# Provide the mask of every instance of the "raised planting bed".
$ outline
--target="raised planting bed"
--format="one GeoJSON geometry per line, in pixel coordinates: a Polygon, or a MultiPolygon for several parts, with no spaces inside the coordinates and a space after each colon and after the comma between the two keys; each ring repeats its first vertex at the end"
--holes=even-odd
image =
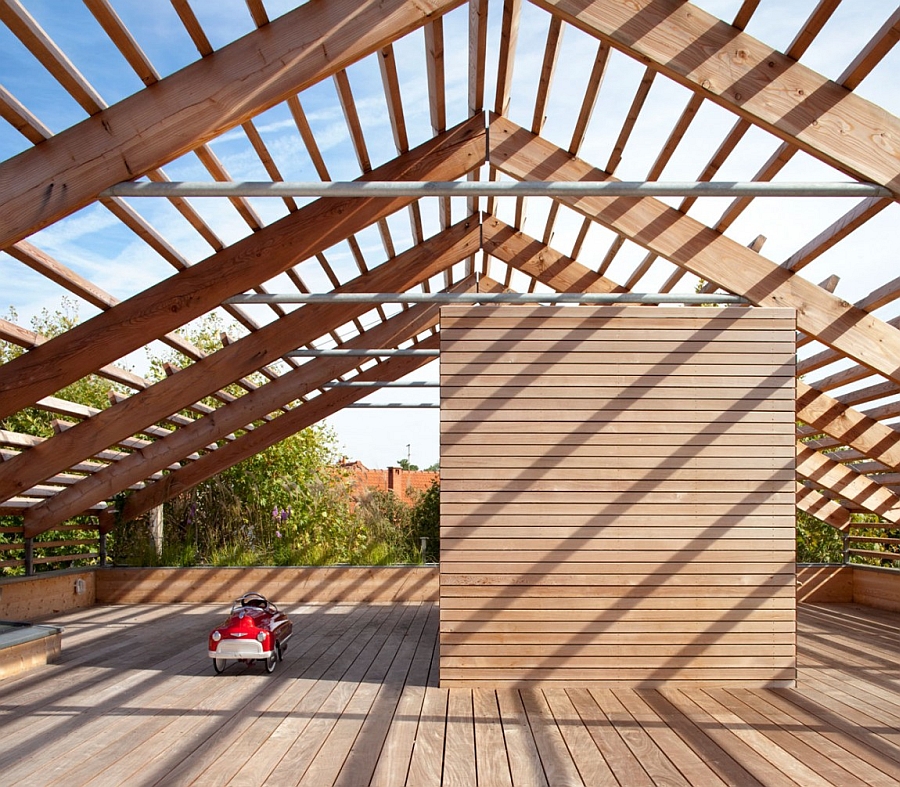
{"type": "Polygon", "coordinates": [[[0,680],[13,676],[51,662],[60,656],[61,649],[61,636],[63,629],[48,625],[35,625],[23,622],[0,621],[0,680]]]}

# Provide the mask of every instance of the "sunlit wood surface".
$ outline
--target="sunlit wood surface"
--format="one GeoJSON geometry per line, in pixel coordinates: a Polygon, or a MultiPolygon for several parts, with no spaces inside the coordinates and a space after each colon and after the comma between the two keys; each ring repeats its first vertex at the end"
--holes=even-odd
{"type": "Polygon", "coordinates": [[[217,677],[206,654],[206,634],[227,610],[217,606],[110,606],[72,612],[51,619],[65,628],[62,660],[0,685],[0,783],[36,785],[330,785],[705,785],[896,785],[900,779],[900,683],[896,664],[900,646],[900,616],[857,606],[801,606],[799,620],[799,679],[797,689],[442,690],[436,686],[438,609],[429,604],[295,606],[289,609],[299,634],[272,676],[257,666],[234,665],[217,677]]]}

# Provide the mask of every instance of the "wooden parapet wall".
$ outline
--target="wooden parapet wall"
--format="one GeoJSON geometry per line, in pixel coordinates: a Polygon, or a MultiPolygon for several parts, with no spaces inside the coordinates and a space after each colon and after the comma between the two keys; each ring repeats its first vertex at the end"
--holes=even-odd
{"type": "Polygon", "coordinates": [[[446,307],[441,315],[441,686],[510,685],[656,685],[678,681],[723,685],[791,685],[795,678],[794,313],[781,309],[582,307],[446,307]]]}
{"type": "Polygon", "coordinates": [[[72,569],[50,572],[29,577],[16,577],[0,580],[0,620],[26,621],[31,622],[74,609],[89,607],[95,603],[95,571],[92,567],[85,569],[72,569]]]}
{"type": "Polygon", "coordinates": [[[876,567],[866,567],[857,565],[852,567],[853,599],[854,603],[890,611],[900,611],[900,570],[876,567]]]}
{"type": "Polygon", "coordinates": [[[805,603],[849,603],[853,601],[854,583],[854,569],[850,566],[836,564],[832,565],[808,565],[797,565],[797,601],[805,603]]]}
{"type": "Polygon", "coordinates": [[[435,601],[438,597],[438,571],[436,566],[399,566],[395,567],[274,567],[120,568],[102,569],[97,572],[97,602],[111,604],[166,603],[226,603],[248,591],[256,591],[268,596],[279,604],[298,603],[435,601]]]}

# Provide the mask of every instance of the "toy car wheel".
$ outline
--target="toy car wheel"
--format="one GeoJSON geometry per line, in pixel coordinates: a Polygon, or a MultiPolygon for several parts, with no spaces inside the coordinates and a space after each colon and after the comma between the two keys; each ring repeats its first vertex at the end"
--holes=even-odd
{"type": "Polygon", "coordinates": [[[227,660],[213,657],[213,664],[214,670],[216,674],[221,674],[227,666],[227,660]]]}
{"type": "Polygon", "coordinates": [[[272,673],[274,670],[278,660],[277,651],[273,650],[271,654],[265,661],[265,668],[267,673],[272,673]]]}

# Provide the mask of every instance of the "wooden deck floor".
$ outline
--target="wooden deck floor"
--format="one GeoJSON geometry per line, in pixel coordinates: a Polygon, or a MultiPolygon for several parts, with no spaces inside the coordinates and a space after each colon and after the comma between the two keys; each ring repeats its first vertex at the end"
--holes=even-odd
{"type": "Polygon", "coordinates": [[[301,606],[290,609],[296,626],[302,631],[273,675],[236,664],[217,677],[205,652],[205,633],[223,617],[223,607],[100,607],[58,616],[51,621],[65,626],[63,660],[0,685],[0,783],[7,785],[317,785],[606,785],[896,785],[900,780],[900,616],[855,606],[803,606],[799,623],[800,672],[797,690],[442,690],[437,687],[437,608],[430,604],[301,606]]]}

